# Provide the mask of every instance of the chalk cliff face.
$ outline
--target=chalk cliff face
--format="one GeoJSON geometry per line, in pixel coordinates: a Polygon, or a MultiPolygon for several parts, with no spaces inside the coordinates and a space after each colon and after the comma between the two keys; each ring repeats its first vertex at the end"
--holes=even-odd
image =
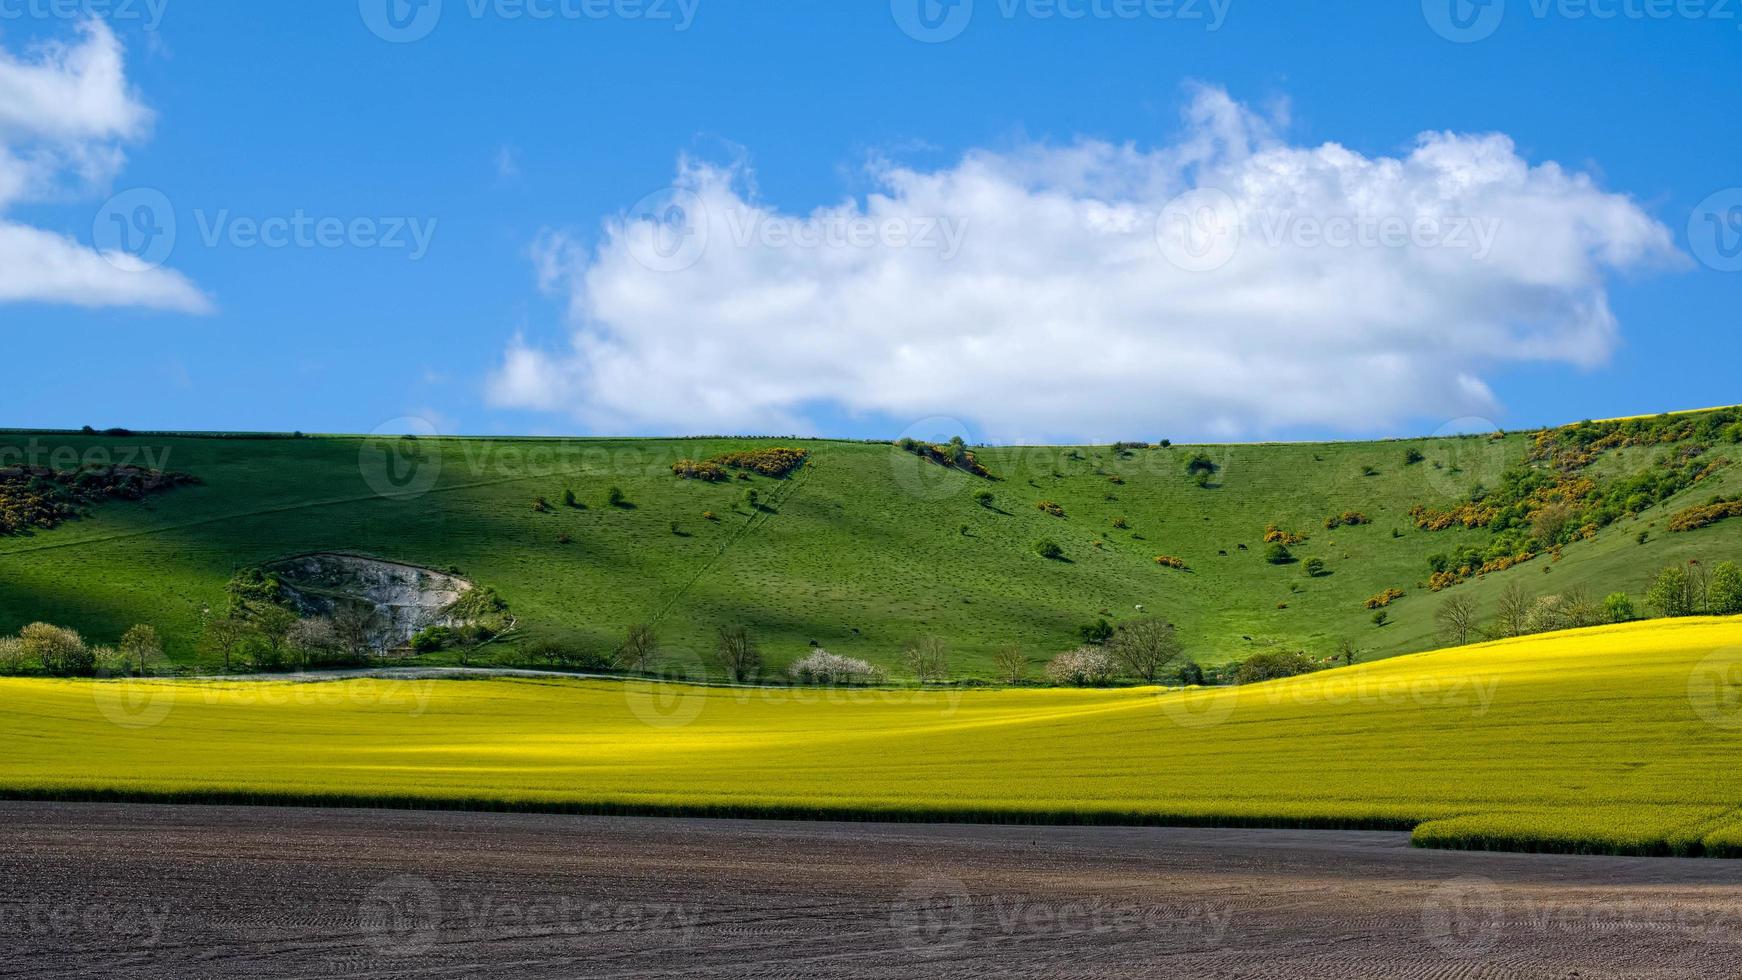
{"type": "Polygon", "coordinates": [[[372,608],[375,614],[375,642],[382,649],[404,646],[416,632],[431,625],[456,625],[446,610],[474,587],[469,580],[425,568],[374,559],[334,554],[311,554],[276,562],[268,568],[279,577],[285,592],[305,616],[330,616],[341,608],[360,606],[372,608]]]}

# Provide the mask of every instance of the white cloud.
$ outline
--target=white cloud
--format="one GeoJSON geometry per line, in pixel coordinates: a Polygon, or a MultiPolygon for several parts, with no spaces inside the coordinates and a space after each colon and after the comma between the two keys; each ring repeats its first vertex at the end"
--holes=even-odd
{"type": "Polygon", "coordinates": [[[124,162],[123,144],[141,139],[151,128],[152,114],[126,82],[122,46],[104,22],[94,19],[82,25],[78,41],[49,43],[19,55],[0,49],[0,302],[39,302],[94,307],[135,306],[191,312],[209,311],[211,301],[179,272],[156,268],[123,253],[98,251],[67,237],[5,219],[3,211],[16,203],[64,196],[72,188],[87,193],[113,179],[124,162]]]}
{"type": "Polygon", "coordinates": [[[954,415],[988,439],[1101,439],[1203,434],[1237,437],[1303,425],[1369,432],[1404,420],[1499,413],[1483,373],[1512,361],[1602,364],[1619,340],[1605,284],[1616,271],[1681,261],[1669,231],[1626,197],[1601,191],[1588,176],[1522,160],[1507,136],[1429,132],[1399,157],[1369,157],[1334,143],[1298,147],[1217,88],[1196,91],[1179,140],[1152,150],[1093,141],[971,152],[945,170],[874,166],[878,193],[793,216],[760,202],[749,170],[681,161],[674,192],[606,222],[598,247],[585,251],[564,235],[547,235],[533,251],[541,285],[569,294],[572,343],[554,352],[513,340],[488,388],[494,405],[563,413],[602,430],[807,431],[806,413],[819,404],[910,419],[954,415]]]}

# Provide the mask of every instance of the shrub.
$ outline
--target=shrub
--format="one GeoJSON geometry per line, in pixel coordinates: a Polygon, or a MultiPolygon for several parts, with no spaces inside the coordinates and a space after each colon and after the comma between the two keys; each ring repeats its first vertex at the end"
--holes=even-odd
{"type": "Polygon", "coordinates": [[[1315,557],[1307,560],[1304,566],[1305,573],[1310,577],[1321,577],[1327,573],[1327,567],[1325,561],[1321,558],[1315,557]]]}
{"type": "Polygon", "coordinates": [[[1280,543],[1273,543],[1267,548],[1264,556],[1266,561],[1273,565],[1281,565],[1291,563],[1294,559],[1288,547],[1280,543]]]}
{"type": "Polygon", "coordinates": [[[1276,524],[1270,524],[1266,529],[1263,540],[1267,543],[1280,544],[1287,546],[1294,546],[1305,542],[1309,539],[1306,534],[1281,530],[1276,524]]]}
{"type": "Polygon", "coordinates": [[[719,466],[748,471],[772,478],[782,478],[805,464],[810,454],[808,450],[788,447],[772,447],[761,449],[721,454],[711,458],[706,462],[719,466]]]}
{"type": "Polygon", "coordinates": [[[1035,505],[1041,511],[1055,517],[1064,518],[1066,513],[1062,505],[1050,500],[1042,500],[1035,505]]]}
{"type": "Polygon", "coordinates": [[[1404,465],[1409,466],[1421,463],[1426,458],[1418,449],[1412,448],[1406,451],[1404,458],[1404,465]]]}
{"type": "Polygon", "coordinates": [[[993,493],[988,490],[981,490],[974,494],[974,499],[977,504],[985,508],[990,508],[994,504],[995,498],[993,493]]]}
{"type": "Polygon", "coordinates": [[[571,508],[576,508],[578,503],[577,498],[572,488],[565,489],[563,501],[565,507],[571,508]]]}
{"type": "Polygon", "coordinates": [[[1062,547],[1056,542],[1049,539],[1044,539],[1034,543],[1034,549],[1037,555],[1048,560],[1060,560],[1065,556],[1062,547]]]}
{"type": "Polygon", "coordinates": [[[1372,620],[1375,626],[1382,627],[1388,624],[1389,618],[1388,611],[1381,609],[1374,613],[1372,620]]]}
{"type": "Polygon", "coordinates": [[[850,684],[882,683],[885,679],[884,671],[864,660],[834,654],[822,649],[817,649],[791,666],[788,671],[796,681],[803,683],[837,685],[850,684]]]}
{"type": "Polygon", "coordinates": [[[744,490],[741,496],[741,502],[746,509],[754,513],[760,510],[762,506],[760,493],[755,487],[749,487],[744,490]]]}
{"type": "Polygon", "coordinates": [[[1373,465],[1363,465],[1361,468],[1361,472],[1364,477],[1373,477],[1378,475],[1378,471],[1373,465]]]}
{"type": "Polygon", "coordinates": [[[1350,511],[1327,518],[1324,525],[1326,529],[1332,530],[1345,526],[1358,526],[1370,524],[1371,520],[1364,513],[1350,511]]]}
{"type": "Polygon", "coordinates": [[[1239,665],[1236,674],[1236,683],[1249,684],[1301,675],[1317,670],[1319,665],[1305,653],[1296,651],[1264,651],[1252,655],[1239,665]]]}
{"type": "Polygon", "coordinates": [[[607,501],[610,506],[615,507],[623,507],[628,501],[624,492],[619,486],[613,486],[608,489],[607,496],[607,501]]]}
{"type": "Polygon", "coordinates": [[[1366,608],[1370,610],[1386,608],[1398,599],[1403,597],[1407,594],[1402,590],[1393,588],[1388,589],[1368,599],[1365,604],[1366,608]]]}
{"type": "Polygon", "coordinates": [[[1201,666],[1194,661],[1188,660],[1178,668],[1177,673],[1178,682],[1183,686],[1202,686],[1205,682],[1205,674],[1201,666]]]}
{"type": "Polygon", "coordinates": [[[566,546],[572,544],[573,540],[572,536],[567,532],[560,532],[556,537],[556,542],[560,545],[566,546]]]}
{"type": "Polygon", "coordinates": [[[1105,618],[1103,618],[1094,623],[1079,627],[1079,633],[1085,644],[1098,646],[1103,644],[1113,636],[1115,631],[1105,618]]]}
{"type": "Polygon", "coordinates": [[[707,482],[725,482],[731,478],[725,467],[711,461],[699,461],[684,459],[672,464],[671,470],[678,478],[689,480],[701,480],[707,482]]]}
{"type": "Polygon", "coordinates": [[[1623,623],[1631,621],[1636,618],[1636,611],[1633,602],[1626,592],[1617,592],[1609,595],[1604,601],[1604,610],[1608,623],[1623,623]]]}
{"type": "Polygon", "coordinates": [[[710,510],[703,512],[702,517],[705,520],[711,522],[718,522],[720,519],[716,513],[710,510]]]}
{"type": "Polygon", "coordinates": [[[1156,556],[1154,560],[1157,565],[1178,570],[1189,571],[1187,563],[1182,559],[1178,557],[1169,555],[1156,556]]]}
{"type": "Polygon", "coordinates": [[[1213,476],[1220,468],[1208,454],[1200,451],[1194,454],[1187,463],[1186,471],[1189,475],[1206,477],[1213,476]]]}
{"type": "Polygon", "coordinates": [[[1129,521],[1123,516],[1114,518],[1111,522],[1111,526],[1115,529],[1123,530],[1129,529],[1129,521]]]}
{"type": "Polygon", "coordinates": [[[453,644],[456,638],[453,630],[449,627],[436,625],[424,628],[412,636],[411,645],[413,651],[420,654],[438,652],[453,644]]]}
{"type": "Polygon", "coordinates": [[[542,496],[534,497],[532,504],[533,512],[544,513],[551,511],[552,509],[546,498],[542,496]]]}
{"type": "Polygon", "coordinates": [[[1703,505],[1692,506],[1676,513],[1671,519],[1669,526],[1670,532],[1684,532],[1702,528],[1738,515],[1742,515],[1742,498],[1733,500],[1720,498],[1703,505]]]}
{"type": "Polygon", "coordinates": [[[27,671],[31,665],[31,660],[26,651],[23,643],[18,637],[0,637],[0,675],[18,675],[27,671]]]}
{"type": "Polygon", "coordinates": [[[1084,647],[1055,656],[1047,665],[1046,674],[1052,683],[1079,687],[1100,686],[1111,683],[1116,678],[1116,670],[1112,659],[1105,650],[1095,647],[1084,647]]]}
{"type": "Polygon", "coordinates": [[[35,623],[25,627],[18,635],[24,656],[37,662],[48,675],[61,677],[88,676],[95,670],[95,656],[76,631],[43,623],[35,623]]]}

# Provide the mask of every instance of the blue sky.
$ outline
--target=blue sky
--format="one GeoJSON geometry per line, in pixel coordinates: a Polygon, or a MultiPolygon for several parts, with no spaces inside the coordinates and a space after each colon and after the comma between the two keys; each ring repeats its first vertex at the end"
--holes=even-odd
{"type": "MultiPolygon", "coordinates": [[[[1647,5],[1514,3],[1468,10],[1492,36],[1461,44],[1435,33],[1433,4],[1285,4],[1227,0],[1223,22],[1213,8],[1064,4],[1088,15],[1066,20],[1041,1],[980,0],[958,37],[927,44],[904,33],[891,3],[693,0],[693,24],[676,2],[534,19],[512,0],[447,0],[426,37],[394,44],[369,29],[370,0],[284,5],[165,0],[156,24],[144,1],[117,10],[93,0],[123,51],[126,90],[150,120],[78,137],[48,118],[0,123],[0,148],[32,162],[54,147],[52,188],[0,198],[0,221],[102,250],[112,194],[150,188],[174,212],[175,242],[160,269],[201,300],[81,304],[77,294],[1,283],[0,326],[9,336],[0,425],[363,432],[421,417],[441,432],[547,434],[766,431],[883,438],[945,416],[981,438],[1258,438],[1429,433],[1470,415],[1507,427],[1736,402],[1738,271],[1690,234],[1742,207],[1742,138],[1732,103],[1742,77],[1742,8],[1704,4],[1702,16],[1644,16],[1647,5]],[[1095,277],[1126,240],[1052,259],[1042,250],[1062,237],[1040,210],[1063,198],[1081,215],[1106,196],[1134,209],[1179,192],[1097,186],[1207,177],[1118,156],[1184,146],[1207,127],[1183,118],[1209,91],[1280,151],[1308,153],[1334,142],[1365,164],[1409,158],[1421,132],[1506,136],[1522,164],[1588,176],[1589,192],[1531,180],[1496,214],[1507,235],[1572,235],[1599,224],[1610,260],[1518,255],[1489,279],[1389,259],[1244,261],[1148,296],[1139,274],[1106,299],[1095,277]],[[982,206],[963,159],[989,159],[995,187],[1020,189],[1012,224],[978,240],[968,267],[858,259],[852,272],[764,241],[738,266],[715,260],[659,276],[612,272],[642,201],[669,188],[783,217],[894,195],[908,217],[982,206]],[[246,224],[300,215],[344,222],[337,246],[265,248],[248,241],[246,224]],[[1034,278],[1030,262],[1075,263],[1044,305],[955,290],[1034,278]],[[1233,305],[1265,292],[1301,294],[1303,309],[1265,304],[1237,323],[1172,315],[1224,293],[1233,305]],[[1001,359],[1001,337],[1029,345],[1023,309],[1043,318],[1052,357],[1001,359]],[[1300,376],[1261,351],[1298,335],[1314,338],[1300,376]],[[1556,305],[1587,307],[1600,298],[1613,324],[1568,326],[1556,305]],[[1107,146],[1102,162],[1068,176],[1070,147],[1107,146]],[[876,316],[834,318],[832,313],[908,288],[876,316]],[[1448,341],[1472,315],[1494,318],[1481,338],[1448,341]],[[1216,398],[1191,386],[1221,364],[1216,398]],[[785,373],[827,377],[829,384],[787,386],[785,373]],[[801,304],[768,299],[794,290],[815,293],[801,304]],[[928,188],[891,194],[906,173],[928,188]],[[401,226],[429,232],[425,255],[401,226]],[[1303,278],[1339,295],[1312,299],[1303,278]],[[710,370],[746,380],[713,387],[710,370]]],[[[0,43],[15,66],[41,64],[41,44],[78,45],[91,29],[47,0],[0,3],[0,43]]],[[[1251,178],[1223,149],[1217,180],[1251,178]]]]}

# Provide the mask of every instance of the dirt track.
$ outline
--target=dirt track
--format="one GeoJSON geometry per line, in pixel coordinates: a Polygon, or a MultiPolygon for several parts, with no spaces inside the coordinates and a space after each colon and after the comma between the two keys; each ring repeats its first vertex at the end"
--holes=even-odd
{"type": "Polygon", "coordinates": [[[1091,977],[1742,977],[1742,862],[1476,854],[1411,850],[1402,834],[1312,832],[822,824],[361,811],[0,804],[0,976],[303,977],[841,977],[1002,976],[1091,977]]]}

